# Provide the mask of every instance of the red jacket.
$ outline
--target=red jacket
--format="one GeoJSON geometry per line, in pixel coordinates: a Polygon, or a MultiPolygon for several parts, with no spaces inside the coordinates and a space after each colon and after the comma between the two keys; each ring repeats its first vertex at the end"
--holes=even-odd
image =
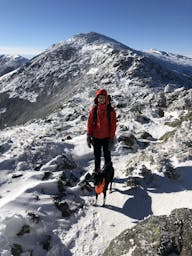
{"type": "Polygon", "coordinates": [[[96,94],[95,102],[97,105],[97,121],[95,125],[94,118],[94,107],[93,106],[89,114],[87,125],[87,134],[99,139],[107,138],[114,139],[116,128],[116,114],[114,109],[112,108],[110,112],[110,122],[109,124],[109,120],[107,112],[108,112],[107,109],[109,102],[107,92],[104,90],[98,90],[96,94]],[[97,98],[99,94],[104,94],[106,97],[106,103],[104,104],[97,104],[97,98]]]}

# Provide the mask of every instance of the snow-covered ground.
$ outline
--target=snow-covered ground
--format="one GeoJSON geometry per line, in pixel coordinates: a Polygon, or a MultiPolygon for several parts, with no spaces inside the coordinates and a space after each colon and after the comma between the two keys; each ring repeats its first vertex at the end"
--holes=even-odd
{"type": "MultiPolygon", "coordinates": [[[[86,214],[80,218],[79,222],[74,224],[67,234],[67,236],[63,238],[63,242],[67,245],[73,255],[90,255],[98,256],[102,254],[112,239],[127,228],[134,226],[139,221],[153,214],[156,215],[170,214],[173,209],[182,207],[191,208],[192,192],[192,182],[189,181],[189,178],[192,173],[192,161],[178,164],[178,167],[180,176],[179,180],[175,181],[170,180],[162,176],[157,176],[151,185],[153,187],[145,189],[141,187],[132,188],[125,186],[127,178],[123,172],[126,168],[127,155],[123,156],[113,156],[113,161],[115,169],[115,179],[113,187],[113,192],[107,195],[107,202],[105,207],[96,207],[92,205],[94,200],[93,196],[85,196],[86,214]]],[[[99,205],[102,205],[102,196],[99,197],[99,205]]],[[[84,144],[82,140],[81,145],[82,149],[84,144]]]]}
{"type": "MultiPolygon", "coordinates": [[[[63,193],[67,195],[66,200],[71,197],[78,198],[69,202],[71,208],[78,209],[68,217],[62,217],[61,212],[54,206],[53,199],[58,193],[57,182],[61,171],[55,169],[56,164],[60,159],[63,153],[72,156],[77,166],[72,172],[76,174],[92,172],[94,164],[92,149],[87,148],[85,133],[61,142],[62,134],[54,132],[57,125],[56,118],[50,123],[39,121],[25,125],[1,131],[1,147],[0,166],[1,170],[0,185],[0,214],[1,218],[0,233],[0,256],[11,256],[11,250],[14,244],[22,244],[23,251],[22,256],[30,255],[32,250],[35,256],[51,255],[58,256],[63,255],[67,256],[74,255],[101,256],[111,240],[124,230],[133,226],[138,222],[151,215],[169,214],[173,209],[184,207],[191,208],[192,192],[192,183],[189,178],[192,171],[192,161],[182,162],[175,160],[174,165],[177,169],[180,176],[177,180],[170,180],[164,176],[157,173],[153,166],[151,167],[154,176],[148,187],[140,186],[133,188],[126,185],[127,177],[126,171],[129,159],[135,158],[136,153],[126,151],[122,152],[117,144],[113,153],[113,160],[115,171],[115,176],[112,193],[107,194],[106,206],[102,208],[102,196],[99,197],[98,207],[94,206],[94,193],[80,190],[79,185],[67,188],[63,193]],[[34,170],[33,157],[39,154],[44,156],[44,161],[38,170],[34,170]],[[51,171],[52,175],[50,179],[42,179],[46,171],[51,171]],[[42,249],[43,245],[50,242],[49,250],[42,249]],[[19,235],[25,225],[26,229],[23,235],[19,235]],[[31,149],[35,154],[30,155],[31,149]],[[82,204],[82,207],[75,207],[82,204]]],[[[145,129],[157,139],[172,129],[162,123],[166,120],[166,116],[161,120],[155,117],[151,125],[146,124],[145,129]]],[[[71,126],[71,133],[75,134],[75,126],[71,126]]],[[[150,167],[147,159],[143,163],[150,167]]],[[[141,128],[137,123],[137,131],[141,128]]]]}

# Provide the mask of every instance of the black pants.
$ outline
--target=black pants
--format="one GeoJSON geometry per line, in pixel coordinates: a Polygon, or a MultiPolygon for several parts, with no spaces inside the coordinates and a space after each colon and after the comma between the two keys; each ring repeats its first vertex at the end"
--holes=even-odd
{"type": "Polygon", "coordinates": [[[111,153],[108,149],[109,142],[109,138],[100,139],[94,138],[93,139],[94,154],[95,158],[95,171],[96,171],[101,168],[101,158],[102,150],[103,148],[104,164],[106,165],[111,163],[111,153]]]}

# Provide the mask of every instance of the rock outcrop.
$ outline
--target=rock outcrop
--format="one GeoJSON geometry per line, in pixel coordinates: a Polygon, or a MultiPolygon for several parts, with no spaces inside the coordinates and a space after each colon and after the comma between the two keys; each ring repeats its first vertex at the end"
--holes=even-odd
{"type": "Polygon", "coordinates": [[[146,256],[167,256],[171,255],[192,256],[192,228],[191,230],[192,222],[192,209],[174,209],[169,216],[152,216],[139,223],[131,229],[126,230],[117,237],[111,241],[110,245],[104,252],[103,256],[118,256],[122,255],[139,256],[145,255],[146,256]]]}

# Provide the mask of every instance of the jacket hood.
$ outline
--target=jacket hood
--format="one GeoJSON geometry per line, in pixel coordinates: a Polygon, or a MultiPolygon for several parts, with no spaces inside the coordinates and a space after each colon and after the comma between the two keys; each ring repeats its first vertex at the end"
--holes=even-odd
{"type": "Polygon", "coordinates": [[[96,91],[96,97],[99,95],[105,95],[106,99],[108,95],[106,90],[104,89],[100,89],[96,91]]]}
{"type": "Polygon", "coordinates": [[[97,98],[99,95],[105,95],[106,101],[105,105],[106,104],[107,105],[109,103],[108,94],[106,90],[104,89],[100,89],[96,91],[96,96],[94,100],[94,103],[97,104],[98,103],[97,98]]]}

